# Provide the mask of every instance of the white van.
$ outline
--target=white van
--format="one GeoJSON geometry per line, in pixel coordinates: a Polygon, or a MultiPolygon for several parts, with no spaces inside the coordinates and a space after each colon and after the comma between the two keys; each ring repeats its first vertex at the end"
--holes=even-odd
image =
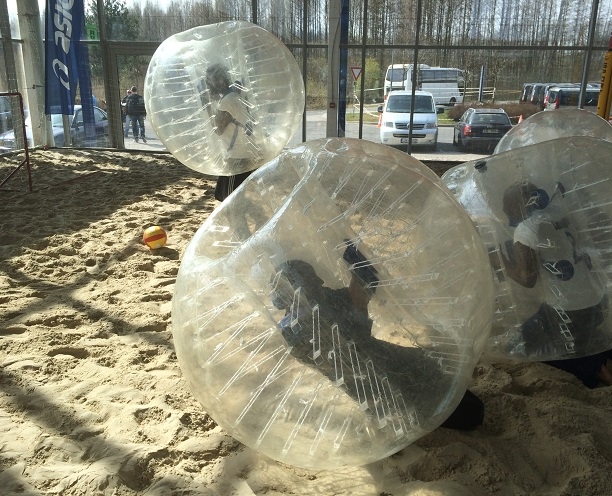
{"type": "Polygon", "coordinates": [[[420,146],[424,145],[435,151],[437,146],[438,134],[437,114],[445,112],[443,108],[436,109],[433,94],[423,91],[415,91],[415,104],[412,106],[412,91],[391,91],[384,105],[379,106],[378,111],[382,113],[380,127],[380,141],[384,144],[405,149],[409,142],[410,134],[412,134],[412,145],[420,146]],[[413,120],[412,133],[410,133],[410,113],[413,108],[413,120]]]}

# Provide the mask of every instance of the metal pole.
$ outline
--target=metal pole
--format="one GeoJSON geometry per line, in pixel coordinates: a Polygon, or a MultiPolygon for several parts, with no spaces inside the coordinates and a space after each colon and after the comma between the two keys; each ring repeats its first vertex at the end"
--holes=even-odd
{"type": "Polygon", "coordinates": [[[363,118],[365,94],[365,72],[366,56],[367,34],[367,20],[368,0],[364,0],[363,5],[363,24],[362,39],[361,62],[362,71],[360,85],[360,102],[358,138],[362,140],[363,124],[363,118]]]}
{"type": "Polygon", "coordinates": [[[342,5],[342,0],[329,0],[329,17],[328,28],[329,32],[328,53],[328,80],[327,89],[328,99],[327,110],[326,137],[333,137],[337,136],[338,128],[338,80],[340,63],[339,62],[340,32],[340,17],[342,5]]]}
{"type": "Polygon", "coordinates": [[[109,50],[107,46],[107,34],[104,4],[104,0],[97,0],[98,18],[99,45],[101,53],[102,69],[103,69],[105,93],[107,102],[107,112],[110,117],[110,147],[124,148],[123,138],[124,120],[121,116],[120,98],[113,86],[114,82],[119,80],[116,61],[116,57],[112,58],[109,50]]]}
{"type": "Polygon", "coordinates": [[[46,136],[44,110],[44,49],[38,0],[23,0],[17,3],[18,18],[21,36],[23,40],[23,62],[25,79],[22,92],[26,94],[25,100],[28,108],[31,125],[33,143],[36,145],[47,142],[42,138],[46,136]]]}
{"type": "Polygon", "coordinates": [[[342,0],[342,6],[340,18],[340,42],[338,100],[338,125],[337,136],[341,137],[345,137],[346,121],[347,88],[348,44],[349,5],[349,0],[342,0]]]}
{"type": "Polygon", "coordinates": [[[587,48],[584,59],[581,83],[579,97],[579,108],[583,108],[586,97],[586,89],[588,78],[588,73],[592,56],[595,31],[596,27],[599,0],[593,0],[589,25],[587,48]]]}
{"type": "MultiPolygon", "coordinates": [[[[307,0],[304,0],[303,4],[302,43],[302,76],[304,84],[305,92],[308,95],[307,84],[307,71],[308,49],[307,32],[308,34],[308,4],[307,0]]],[[[307,116],[306,101],[305,101],[302,118],[302,142],[306,142],[307,138],[307,116]]]]}
{"type": "Polygon", "coordinates": [[[415,43],[412,74],[411,77],[411,103],[409,127],[409,139],[407,153],[411,155],[412,149],[413,121],[414,117],[414,113],[415,93],[417,84],[418,66],[418,58],[420,35],[422,4],[422,0],[418,0],[417,5],[416,34],[415,32],[415,43]]]}
{"type": "MultiPolygon", "coordinates": [[[[8,10],[6,1],[0,1],[0,33],[4,56],[4,60],[7,79],[7,90],[12,93],[19,92],[16,66],[14,55],[13,46],[13,42],[10,25],[8,10]]],[[[19,103],[13,98],[10,99],[11,107],[11,115],[19,115],[19,103]]],[[[22,148],[24,143],[16,143],[16,148],[22,148]]],[[[20,137],[15,134],[16,141],[20,137]]]]}

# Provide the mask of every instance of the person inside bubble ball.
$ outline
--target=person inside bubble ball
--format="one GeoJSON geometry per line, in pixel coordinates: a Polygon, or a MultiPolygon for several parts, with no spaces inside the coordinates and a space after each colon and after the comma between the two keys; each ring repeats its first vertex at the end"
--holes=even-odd
{"type": "MultiPolygon", "coordinates": [[[[351,279],[348,287],[334,289],[327,287],[310,264],[302,260],[290,260],[281,264],[271,282],[271,300],[275,307],[286,312],[278,325],[287,345],[291,347],[291,354],[301,362],[309,366],[314,366],[334,383],[342,386],[346,393],[359,403],[363,403],[367,387],[351,372],[355,363],[370,361],[379,380],[387,378],[392,387],[411,400],[430,392],[421,386],[424,380],[431,381],[442,388],[444,383],[453,379],[440,370],[421,348],[403,346],[376,338],[372,334],[373,322],[368,313],[368,305],[380,282],[376,270],[352,242],[345,240],[343,258],[350,266],[351,279]],[[338,374],[339,366],[337,359],[342,361],[344,377],[340,378],[338,374]],[[413,375],[409,377],[406,372],[406,364],[410,364],[413,375]],[[322,329],[318,336],[312,336],[315,327],[322,329]]],[[[468,389],[455,410],[441,425],[447,428],[462,430],[473,430],[482,424],[484,417],[484,403],[468,389]]]]}
{"type": "MultiPolygon", "coordinates": [[[[552,204],[547,192],[526,181],[511,184],[503,194],[503,210],[514,230],[513,238],[506,255],[503,250],[499,251],[507,275],[522,286],[533,289],[540,280],[545,295],[538,311],[524,322],[521,329],[526,354],[532,356],[555,353],[549,347],[559,340],[559,332],[563,333],[567,351],[586,345],[589,340],[597,335],[597,329],[604,321],[608,308],[605,286],[592,268],[592,262],[587,252],[582,250],[578,235],[564,215],[562,209],[552,204]]],[[[595,388],[600,382],[612,386],[612,375],[610,371],[612,351],[608,350],[602,353],[585,357],[546,361],[544,363],[573,374],[589,388],[595,388]]],[[[565,194],[563,186],[559,183],[553,196],[565,194]]]]}
{"type": "Polygon", "coordinates": [[[205,82],[212,98],[218,101],[216,112],[214,117],[215,133],[221,137],[230,169],[243,170],[246,166],[252,170],[228,176],[219,176],[215,190],[215,198],[221,202],[244,181],[255,169],[254,159],[257,155],[257,149],[253,142],[252,135],[253,128],[246,99],[241,95],[242,85],[237,81],[232,82],[228,69],[223,64],[217,63],[209,66],[206,71],[205,82]]]}

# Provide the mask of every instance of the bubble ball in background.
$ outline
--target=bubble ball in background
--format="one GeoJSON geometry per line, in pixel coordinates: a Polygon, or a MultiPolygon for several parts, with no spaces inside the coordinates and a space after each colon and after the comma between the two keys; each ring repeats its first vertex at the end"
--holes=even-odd
{"type": "Polygon", "coordinates": [[[583,109],[573,108],[566,108],[553,111],[543,111],[535,113],[513,128],[500,139],[493,153],[501,153],[516,148],[559,138],[575,136],[585,136],[602,139],[612,142],[612,126],[604,119],[592,112],[583,109]]]}
{"type": "Polygon", "coordinates": [[[506,358],[537,361],[574,358],[590,355],[612,348],[612,326],[608,304],[611,290],[612,249],[612,185],[609,162],[612,151],[612,142],[586,137],[570,137],[551,140],[494,155],[486,159],[466,163],[451,169],[441,177],[444,182],[472,217],[488,252],[496,286],[496,308],[491,335],[483,358],[497,360],[506,358]]]}
{"type": "Polygon", "coordinates": [[[299,67],[293,56],[283,43],[265,29],[244,21],[230,21],[197,27],[171,36],[160,45],[150,61],[145,80],[144,94],[148,117],[157,135],[171,153],[183,164],[197,171],[212,175],[233,175],[255,169],[278,155],[300,126],[304,107],[304,87],[299,67]],[[217,133],[221,128],[215,118],[220,110],[230,111],[233,119],[221,135],[217,133]]]}
{"type": "Polygon", "coordinates": [[[468,215],[433,172],[417,160],[397,150],[361,139],[318,139],[286,151],[254,173],[202,225],[185,251],[175,286],[172,315],[174,340],[179,363],[193,393],[216,422],[238,440],[276,460],[302,467],[329,468],[370,463],[394,453],[440,425],[452,413],[463,396],[487,339],[493,312],[493,283],[484,247],[468,215]]]}

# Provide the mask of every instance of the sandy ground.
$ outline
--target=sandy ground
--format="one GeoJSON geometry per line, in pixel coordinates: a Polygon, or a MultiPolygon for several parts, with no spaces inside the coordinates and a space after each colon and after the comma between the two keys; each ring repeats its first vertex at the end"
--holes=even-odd
{"type": "MultiPolygon", "coordinates": [[[[486,404],[485,424],[475,432],[465,433],[439,428],[395,455],[367,466],[331,471],[308,471],[272,461],[227,435],[193,398],[183,379],[173,350],[171,308],[174,281],[187,243],[217,203],[213,197],[214,179],[187,169],[169,155],[98,151],[37,151],[32,154],[33,193],[28,192],[24,171],[19,171],[0,192],[0,495],[43,495],[357,495],[393,496],[422,495],[612,495],[612,390],[608,388],[586,389],[572,376],[540,364],[480,364],[475,371],[472,389],[486,404]],[[169,235],[167,247],[152,251],[141,242],[143,230],[153,224],[163,225],[169,235]]],[[[0,164],[0,180],[6,176],[12,164],[0,164]]]]}

